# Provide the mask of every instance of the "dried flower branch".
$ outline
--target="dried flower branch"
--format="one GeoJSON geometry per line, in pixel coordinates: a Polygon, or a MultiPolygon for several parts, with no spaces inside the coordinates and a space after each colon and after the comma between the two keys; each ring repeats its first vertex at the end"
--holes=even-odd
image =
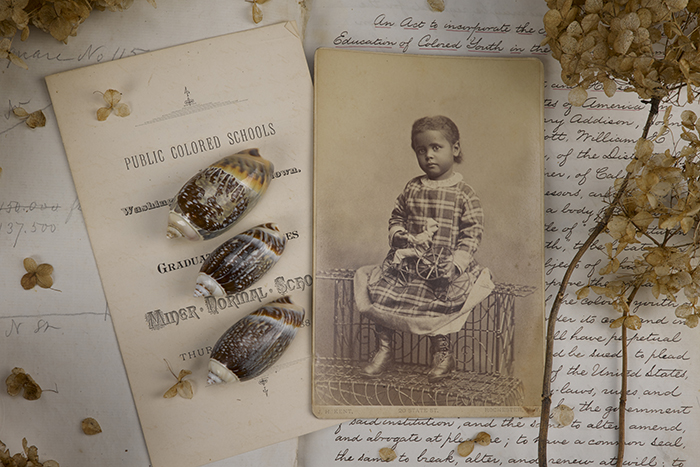
{"type": "Polygon", "coordinates": [[[10,375],[6,379],[7,391],[9,395],[14,397],[24,390],[23,397],[28,400],[36,400],[41,397],[42,391],[40,387],[33,379],[30,375],[26,373],[24,369],[18,367],[14,367],[10,375]]]}
{"type": "Polygon", "coordinates": [[[11,455],[5,444],[0,440],[0,460],[2,467],[59,467],[59,463],[54,460],[48,460],[41,463],[38,456],[38,450],[36,446],[29,446],[26,438],[23,438],[22,443],[24,454],[18,453],[11,455]]]}
{"type": "Polygon", "coordinates": [[[39,127],[44,127],[46,123],[46,118],[43,112],[39,110],[30,113],[21,107],[14,107],[13,110],[14,115],[21,119],[25,119],[24,120],[27,126],[33,129],[39,127]]]}
{"type": "Polygon", "coordinates": [[[171,398],[177,395],[184,398],[191,399],[193,398],[193,389],[190,380],[184,380],[184,378],[192,373],[190,370],[182,369],[176,377],[175,373],[172,370],[167,360],[165,360],[169,370],[173,376],[177,379],[177,383],[170,388],[166,392],[163,396],[165,398],[171,398]]]}
{"type": "MultiPolygon", "coordinates": [[[[641,235],[649,238],[648,227],[655,219],[662,231],[687,234],[697,218],[694,199],[689,200],[675,192],[673,186],[679,179],[679,172],[671,167],[667,152],[663,157],[651,157],[650,143],[647,138],[662,99],[680,101],[681,89],[685,86],[687,103],[695,100],[694,88],[700,84],[699,20],[700,0],[546,0],[549,10],[543,19],[547,36],[543,43],[550,46],[553,56],[562,66],[561,78],[564,83],[572,87],[568,100],[574,105],[582,105],[588,97],[587,88],[597,83],[611,97],[619,87],[636,93],[650,105],[648,117],[640,141],[635,149],[636,157],[624,178],[615,182],[615,195],[599,217],[599,221],[569,264],[551,308],[547,331],[547,342],[538,453],[539,467],[547,466],[547,439],[551,402],[551,379],[555,328],[558,314],[573,272],[584,254],[602,232],[607,230],[616,242],[607,247],[608,263],[601,271],[604,275],[616,273],[620,267],[618,255],[641,235]],[[663,211],[656,211],[664,199],[683,199],[682,203],[663,211]],[[654,49],[663,49],[663,55],[657,58],[654,49]]],[[[622,362],[617,466],[624,463],[625,413],[627,385],[627,330],[640,328],[642,319],[629,311],[629,305],[643,283],[651,282],[653,293],[676,297],[674,290],[688,281],[688,277],[668,262],[676,254],[667,249],[676,246],[655,240],[663,250],[648,253],[648,261],[640,266],[640,273],[626,278],[624,285],[610,283],[600,292],[613,298],[613,307],[623,315],[612,323],[622,332],[622,362]]],[[[676,309],[677,315],[696,316],[692,297],[685,296],[691,301],[691,306],[676,309]]],[[[583,288],[576,293],[580,298],[591,290],[598,292],[595,287],[583,288]]],[[[659,134],[667,132],[668,109],[659,134]]],[[[684,126],[694,124],[693,115],[686,114],[684,126]]],[[[690,140],[698,136],[684,133],[682,138],[690,140]]],[[[691,327],[697,318],[691,318],[687,323],[691,327]]]]}
{"type": "Polygon", "coordinates": [[[38,285],[43,288],[51,288],[53,284],[53,279],[51,275],[53,272],[53,266],[47,263],[37,264],[35,260],[31,258],[25,258],[23,262],[24,267],[27,272],[21,279],[21,285],[25,290],[29,290],[38,285]]]}
{"type": "Polygon", "coordinates": [[[83,432],[87,435],[93,435],[103,432],[98,422],[92,417],[88,417],[81,421],[81,428],[83,432]]]}
{"type": "Polygon", "coordinates": [[[130,115],[131,111],[128,105],[120,102],[123,93],[113,89],[109,89],[105,93],[101,93],[104,100],[108,105],[104,107],[99,108],[96,113],[98,121],[103,121],[107,119],[110,114],[111,114],[113,110],[116,116],[123,117],[130,115]]]}

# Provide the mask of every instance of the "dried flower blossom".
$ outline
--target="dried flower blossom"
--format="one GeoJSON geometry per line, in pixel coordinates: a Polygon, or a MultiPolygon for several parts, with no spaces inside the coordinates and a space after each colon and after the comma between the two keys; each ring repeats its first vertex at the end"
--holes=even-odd
{"type": "Polygon", "coordinates": [[[379,455],[381,460],[385,462],[390,462],[396,459],[398,457],[397,456],[394,450],[390,448],[386,447],[379,449],[379,455]]]}
{"type": "Polygon", "coordinates": [[[27,8],[28,0],[0,0],[0,21],[7,20],[12,21],[17,29],[23,29],[27,28],[29,21],[29,16],[24,9],[27,8]]]}
{"type": "Polygon", "coordinates": [[[21,107],[14,107],[13,110],[14,115],[21,119],[25,119],[24,120],[27,126],[33,129],[39,127],[44,127],[46,123],[46,118],[43,112],[39,110],[30,113],[21,107]]]}
{"type": "Polygon", "coordinates": [[[193,390],[191,382],[188,380],[184,380],[184,378],[192,373],[190,370],[182,369],[176,377],[175,373],[172,370],[169,364],[166,359],[166,363],[171,374],[177,379],[177,383],[170,387],[163,396],[165,398],[171,398],[177,395],[184,398],[191,399],[193,398],[193,390]]]}
{"type": "Polygon", "coordinates": [[[30,375],[26,373],[24,369],[18,367],[14,367],[10,375],[6,379],[7,392],[11,396],[15,396],[24,390],[23,397],[28,400],[36,400],[41,397],[42,391],[40,387],[33,379],[30,375]]]}
{"type": "Polygon", "coordinates": [[[120,102],[123,93],[113,89],[110,89],[102,94],[104,100],[109,106],[99,108],[97,111],[97,117],[98,121],[105,121],[113,110],[116,116],[123,117],[130,115],[131,111],[128,105],[120,102]]]}
{"type": "Polygon", "coordinates": [[[564,83],[572,87],[568,99],[574,105],[581,106],[587,98],[587,89],[592,85],[598,83],[609,98],[615,93],[619,85],[626,86],[626,91],[634,91],[643,99],[664,98],[684,84],[687,88],[687,101],[693,102],[693,88],[700,85],[700,51],[698,47],[698,15],[700,11],[700,2],[696,0],[642,0],[630,1],[608,0],[547,0],[549,10],[544,17],[544,25],[547,36],[543,42],[551,48],[552,56],[560,62],[562,69],[561,76],[564,83]],[[663,48],[663,56],[658,58],[655,54],[655,47],[663,48]]]}
{"type": "MultiPolygon", "coordinates": [[[[21,67],[21,68],[28,69],[27,65],[20,57],[16,55],[11,52],[11,40],[8,38],[3,38],[0,42],[0,58],[5,58],[9,60],[14,64],[21,67]]],[[[2,24],[0,21],[0,25],[2,24]]]]}
{"type": "Polygon", "coordinates": [[[42,463],[39,459],[38,454],[38,450],[36,446],[29,446],[26,438],[23,438],[22,443],[24,454],[21,453],[11,454],[4,443],[0,440],[0,462],[3,467],[59,467],[59,463],[54,460],[47,460],[42,463]]]}
{"type": "Polygon", "coordinates": [[[88,417],[81,421],[81,428],[83,432],[87,435],[93,435],[103,432],[98,422],[92,417],[88,417]]]}
{"type": "Polygon", "coordinates": [[[34,259],[30,258],[25,258],[23,262],[24,267],[27,272],[21,279],[21,285],[25,290],[29,290],[38,285],[43,288],[51,288],[53,284],[53,279],[51,275],[53,272],[53,266],[49,264],[43,263],[38,265],[34,259]]]}

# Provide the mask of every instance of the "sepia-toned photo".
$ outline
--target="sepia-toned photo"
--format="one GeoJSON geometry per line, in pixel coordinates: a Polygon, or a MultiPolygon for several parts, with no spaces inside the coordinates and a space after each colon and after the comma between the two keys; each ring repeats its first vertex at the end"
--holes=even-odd
{"type": "Polygon", "coordinates": [[[541,64],[536,60],[403,55],[321,49],[315,58],[314,328],[313,413],[322,418],[502,416],[538,416],[544,359],[543,214],[543,81],[541,64]]]}

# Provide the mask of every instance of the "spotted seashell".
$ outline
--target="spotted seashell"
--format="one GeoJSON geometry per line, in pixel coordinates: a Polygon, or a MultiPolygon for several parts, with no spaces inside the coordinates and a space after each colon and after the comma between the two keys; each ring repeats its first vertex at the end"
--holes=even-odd
{"type": "Polygon", "coordinates": [[[225,232],[254,207],[268,186],[273,174],[273,164],[260,156],[258,149],[249,149],[222,159],[196,174],[182,187],[170,204],[167,233],[168,238],[186,237],[190,240],[206,240],[217,236],[225,232]]]}
{"type": "Polygon", "coordinates": [[[286,238],[279,230],[278,226],[273,223],[267,223],[255,227],[235,236],[221,245],[211,253],[204,263],[197,278],[194,293],[194,297],[222,296],[236,293],[245,289],[251,285],[267,272],[276,263],[283,252],[286,244],[286,238]]]}
{"type": "Polygon", "coordinates": [[[264,306],[238,321],[222,335],[213,347],[209,363],[208,384],[216,384],[225,382],[249,380],[261,374],[276,362],[289,345],[302,324],[305,313],[303,308],[292,303],[289,297],[283,297],[264,306]]]}

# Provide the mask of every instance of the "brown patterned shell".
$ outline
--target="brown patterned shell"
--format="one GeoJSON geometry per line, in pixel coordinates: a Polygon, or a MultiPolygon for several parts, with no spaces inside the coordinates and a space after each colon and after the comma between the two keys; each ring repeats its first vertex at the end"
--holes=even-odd
{"type": "Polygon", "coordinates": [[[255,227],[239,234],[225,242],[212,252],[203,264],[196,281],[194,296],[198,297],[217,296],[223,296],[239,292],[247,288],[260,278],[276,263],[283,252],[286,245],[286,238],[280,231],[277,225],[273,223],[267,223],[255,227]]]}
{"type": "Polygon", "coordinates": [[[274,364],[288,347],[304,321],[305,309],[292,303],[290,298],[286,296],[265,305],[237,322],[220,337],[214,346],[210,357],[208,383],[213,384],[234,381],[244,381],[257,377],[274,364]]]}
{"type": "Polygon", "coordinates": [[[258,149],[248,149],[220,160],[196,174],[183,186],[171,202],[167,234],[168,238],[186,237],[191,240],[204,240],[213,238],[225,232],[255,206],[268,187],[274,170],[273,164],[259,155],[258,149]]]}

